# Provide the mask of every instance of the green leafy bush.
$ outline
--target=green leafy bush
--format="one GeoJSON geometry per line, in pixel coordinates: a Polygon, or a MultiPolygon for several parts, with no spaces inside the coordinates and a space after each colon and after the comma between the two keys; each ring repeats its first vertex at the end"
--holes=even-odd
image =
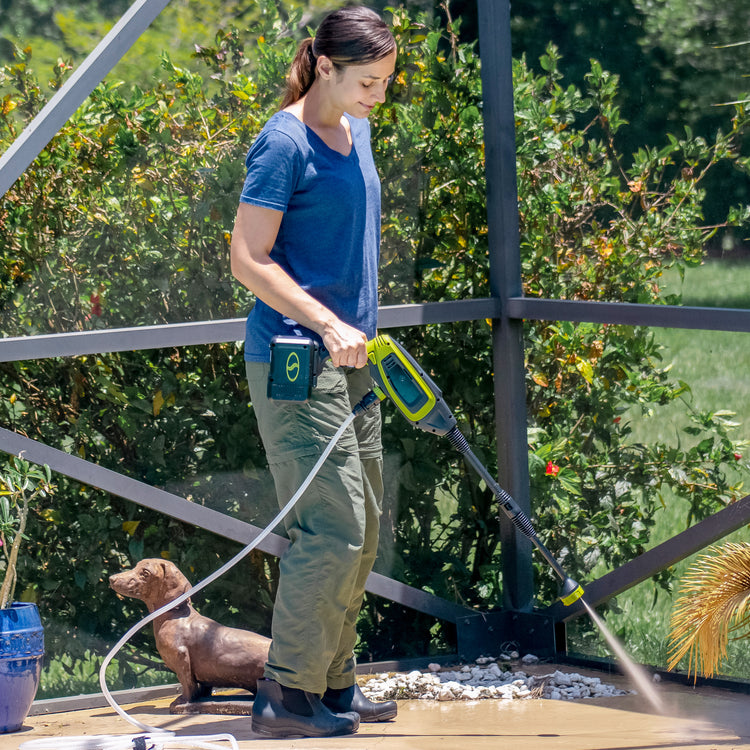
{"type": "MultiPolygon", "coordinates": [[[[281,20],[274,3],[264,2],[259,24],[248,31],[219,30],[213,45],[196,50],[194,66],[177,66],[165,54],[162,79],[148,89],[103,83],[0,202],[0,326],[6,336],[242,316],[252,300],[230,277],[227,251],[247,147],[273,109],[299,32],[300,15],[281,20]]],[[[747,122],[743,106],[715,141],[666,135],[664,146],[623,155],[618,144],[626,127],[617,109],[617,80],[594,63],[582,87],[564,84],[556,51],[550,47],[536,73],[523,59],[514,63],[523,280],[527,296],[667,303],[659,281],[665,268],[699,263],[710,229],[700,227],[704,175],[718,164],[740,165],[734,146],[747,122]]],[[[728,414],[696,414],[676,445],[640,445],[631,441],[627,415],[689,396],[689,385],[672,380],[648,329],[545,321],[526,324],[529,433],[534,522],[541,537],[572,575],[584,581],[595,565],[616,566],[643,550],[666,485],[691,502],[691,518],[699,518],[738,497],[741,486],[726,479],[739,451],[728,414]]],[[[225,345],[0,364],[0,416],[5,424],[83,457],[263,526],[275,503],[246,387],[241,346],[225,345]]],[[[477,50],[433,23],[396,9],[391,18],[399,44],[397,75],[389,98],[373,119],[373,145],[383,184],[382,304],[467,298],[489,295],[481,86],[477,50]]],[[[137,602],[120,602],[107,591],[107,576],[142,557],[165,555],[197,581],[227,558],[226,541],[60,477],[53,507],[30,518],[31,545],[23,560],[27,592],[54,620],[48,641],[62,671],[79,680],[82,662],[102,653],[141,611],[137,602]]],[[[500,602],[500,538],[494,500],[446,442],[415,430],[386,406],[385,438],[389,471],[379,570],[438,595],[482,609],[500,602]]],[[[474,450],[492,470],[495,460],[490,320],[444,326],[430,325],[395,334],[440,384],[474,450]]],[[[451,629],[370,596],[362,613],[360,652],[365,659],[451,648],[451,629]]],[[[200,609],[219,620],[267,632],[277,577],[276,561],[259,553],[207,592],[200,609]]],[[[5,146],[47,98],[47,88],[36,83],[27,49],[0,76],[0,141],[5,146]]],[[[123,686],[136,679],[132,665],[157,663],[142,634],[119,669],[123,686]]],[[[539,603],[553,600],[557,585],[544,564],[538,563],[539,603]]]]}
{"type": "Polygon", "coordinates": [[[15,600],[15,593],[17,581],[17,565],[22,544],[27,538],[25,534],[29,512],[39,498],[45,498],[52,486],[49,467],[37,467],[18,457],[11,457],[0,475],[0,553],[5,562],[3,577],[0,584],[0,609],[10,607],[15,600]]]}
{"type": "MultiPolygon", "coordinates": [[[[662,505],[665,486],[689,502],[688,524],[741,497],[742,483],[728,480],[738,462],[741,444],[733,439],[730,413],[698,414],[689,405],[689,384],[670,379],[651,330],[621,326],[543,322],[527,323],[527,377],[530,425],[531,471],[542,537],[565,563],[585,577],[600,560],[610,569],[627,561],[647,547],[656,512],[662,505]],[[637,444],[630,439],[630,415],[649,412],[680,397],[691,420],[673,444],[637,444]]],[[[617,140],[626,126],[617,107],[617,80],[593,61],[584,92],[563,86],[554,47],[540,60],[545,75],[534,75],[522,61],[516,66],[519,183],[524,285],[528,296],[658,304],[679,302],[664,292],[662,277],[665,269],[700,264],[707,241],[719,227],[702,227],[703,180],[720,163],[738,163],[737,148],[749,118],[741,105],[726,129],[711,144],[688,133],[681,139],[668,133],[664,147],[644,148],[629,156],[621,153],[617,140]]],[[[735,210],[726,219],[730,223],[746,218],[746,211],[735,210]]]]}

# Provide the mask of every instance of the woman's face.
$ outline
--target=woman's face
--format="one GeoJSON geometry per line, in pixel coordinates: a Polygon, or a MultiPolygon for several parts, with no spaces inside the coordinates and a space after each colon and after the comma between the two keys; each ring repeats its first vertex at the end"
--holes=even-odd
{"type": "Polygon", "coordinates": [[[395,48],[389,55],[375,62],[364,65],[355,65],[343,67],[339,70],[334,70],[330,80],[329,92],[335,104],[343,111],[356,118],[366,118],[377,104],[384,102],[386,90],[394,71],[397,54],[395,48]]]}

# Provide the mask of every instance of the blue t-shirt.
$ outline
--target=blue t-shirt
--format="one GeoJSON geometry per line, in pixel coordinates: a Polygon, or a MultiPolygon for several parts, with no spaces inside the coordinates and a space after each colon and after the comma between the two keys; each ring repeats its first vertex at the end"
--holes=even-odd
{"type": "MultiPolygon", "coordinates": [[[[331,149],[312,130],[290,113],[282,111],[271,117],[251,147],[246,160],[247,175],[239,201],[284,212],[276,241],[270,255],[301,287],[346,323],[364,332],[368,339],[374,338],[377,324],[377,277],[380,231],[380,185],[370,149],[370,128],[367,120],[349,117],[353,146],[348,157],[331,149]]],[[[321,341],[318,335],[283,316],[258,299],[246,320],[245,360],[249,361],[268,361],[270,339],[277,334],[289,335],[297,331],[321,341]]]]}

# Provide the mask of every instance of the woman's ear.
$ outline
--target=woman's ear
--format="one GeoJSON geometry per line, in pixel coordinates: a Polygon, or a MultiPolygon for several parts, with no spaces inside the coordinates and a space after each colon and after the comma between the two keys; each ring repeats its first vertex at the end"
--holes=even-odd
{"type": "Polygon", "coordinates": [[[322,55],[317,58],[316,67],[317,75],[326,80],[330,80],[332,77],[335,69],[331,59],[322,55]]]}

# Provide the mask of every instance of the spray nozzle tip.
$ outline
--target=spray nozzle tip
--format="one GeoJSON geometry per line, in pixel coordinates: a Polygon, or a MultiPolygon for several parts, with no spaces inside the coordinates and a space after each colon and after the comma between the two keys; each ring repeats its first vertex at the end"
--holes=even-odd
{"type": "Polygon", "coordinates": [[[565,606],[569,606],[582,597],[584,593],[583,587],[570,577],[567,577],[563,583],[560,594],[560,599],[565,606]]]}

